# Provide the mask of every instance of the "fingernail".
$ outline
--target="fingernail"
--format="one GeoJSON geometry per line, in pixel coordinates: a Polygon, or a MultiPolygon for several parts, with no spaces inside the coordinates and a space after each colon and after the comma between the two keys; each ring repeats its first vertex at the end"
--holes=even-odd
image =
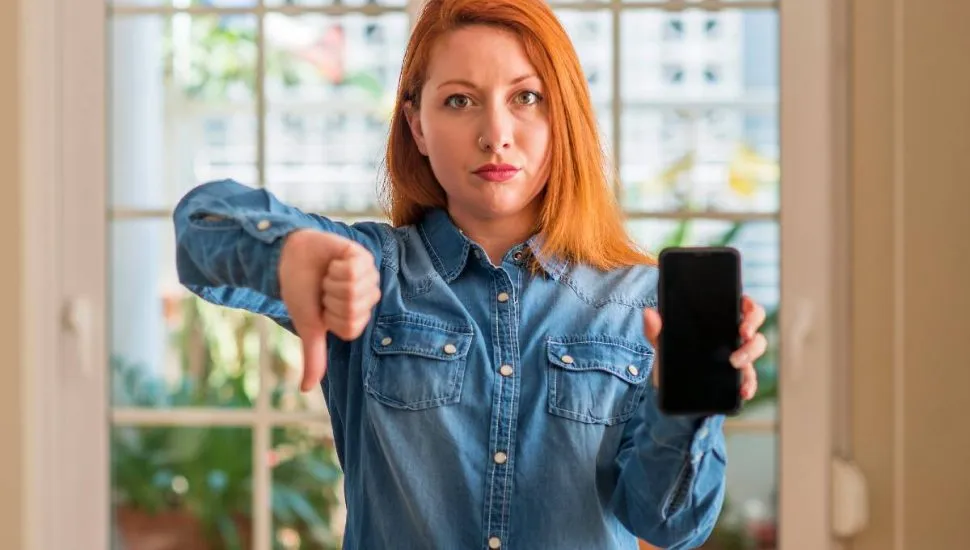
{"type": "Polygon", "coordinates": [[[742,367],[748,363],[748,355],[744,352],[739,352],[731,355],[731,362],[734,367],[738,368],[742,367]]]}

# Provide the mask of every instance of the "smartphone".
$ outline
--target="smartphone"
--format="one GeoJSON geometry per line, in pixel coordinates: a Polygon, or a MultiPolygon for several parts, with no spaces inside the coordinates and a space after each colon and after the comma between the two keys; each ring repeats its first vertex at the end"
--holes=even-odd
{"type": "Polygon", "coordinates": [[[739,251],[729,247],[673,247],[662,250],[659,256],[658,312],[663,320],[656,353],[660,363],[658,382],[659,408],[667,415],[719,414],[733,415],[739,413],[742,403],[740,395],[741,373],[730,364],[730,355],[740,347],[741,295],[741,261],[739,251]]]}

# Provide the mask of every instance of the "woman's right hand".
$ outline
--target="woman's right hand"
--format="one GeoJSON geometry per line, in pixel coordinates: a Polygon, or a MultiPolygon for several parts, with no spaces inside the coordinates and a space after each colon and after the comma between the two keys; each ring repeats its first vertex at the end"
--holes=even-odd
{"type": "Polygon", "coordinates": [[[360,336],[369,323],[374,307],[380,299],[380,275],[373,256],[368,250],[355,241],[330,233],[306,229],[301,229],[289,234],[284,242],[280,257],[279,268],[280,293],[294,327],[303,344],[304,370],[300,390],[307,391],[320,384],[326,369],[326,338],[329,331],[345,340],[352,340],[360,336]]]}

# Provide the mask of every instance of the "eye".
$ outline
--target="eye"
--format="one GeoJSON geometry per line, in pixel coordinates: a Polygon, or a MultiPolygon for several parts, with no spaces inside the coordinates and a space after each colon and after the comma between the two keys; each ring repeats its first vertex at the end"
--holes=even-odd
{"type": "Polygon", "coordinates": [[[523,91],[517,95],[516,99],[519,104],[526,105],[534,105],[543,100],[542,95],[537,92],[533,91],[523,91]]]}
{"type": "Polygon", "coordinates": [[[471,105],[471,100],[466,96],[459,94],[454,94],[445,99],[445,105],[452,108],[459,109],[465,109],[471,105]]]}

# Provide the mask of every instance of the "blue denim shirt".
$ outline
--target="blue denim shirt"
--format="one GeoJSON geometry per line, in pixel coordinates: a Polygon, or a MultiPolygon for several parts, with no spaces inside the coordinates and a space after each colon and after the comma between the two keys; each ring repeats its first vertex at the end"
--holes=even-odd
{"type": "Polygon", "coordinates": [[[277,200],[272,194],[228,180],[208,183],[194,189],[180,201],[174,215],[178,272],[184,286],[210,302],[262,314],[293,330],[279,295],[277,268],[284,236],[298,228],[312,228],[352,238],[370,250],[381,273],[382,298],[362,336],[348,343],[330,334],[328,369],[322,385],[345,478],[347,514],[345,549],[635,550],[636,536],[663,548],[695,548],[707,538],[716,521],[724,498],[726,460],[722,417],[668,417],[659,413],[650,374],[655,353],[643,334],[642,309],[656,305],[657,269],[647,265],[606,272],[552,258],[542,258],[543,274],[531,276],[525,266],[529,251],[538,249],[538,235],[510,249],[498,267],[490,264],[482,248],[462,234],[444,210],[430,210],[418,225],[396,228],[384,223],[363,222],[351,225],[304,213],[277,200]]]}

